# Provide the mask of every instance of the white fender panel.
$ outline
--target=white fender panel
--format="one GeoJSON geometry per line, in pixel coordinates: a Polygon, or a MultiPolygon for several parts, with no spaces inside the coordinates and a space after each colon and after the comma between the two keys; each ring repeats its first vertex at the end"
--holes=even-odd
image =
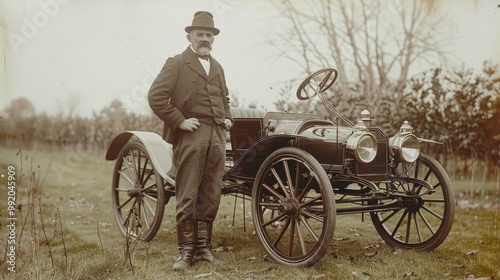
{"type": "Polygon", "coordinates": [[[173,152],[172,145],[168,143],[159,135],[153,132],[141,131],[125,131],[116,136],[112,141],[107,151],[106,156],[106,160],[115,160],[118,156],[121,150],[132,136],[136,136],[145,147],[148,153],[150,159],[156,171],[162,177],[169,183],[175,186],[175,180],[168,174],[173,165],[172,161],[173,159],[173,152]]]}

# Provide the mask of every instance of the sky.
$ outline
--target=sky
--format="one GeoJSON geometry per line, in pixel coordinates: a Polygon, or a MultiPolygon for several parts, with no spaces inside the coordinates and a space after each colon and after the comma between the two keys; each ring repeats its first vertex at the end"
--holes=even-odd
{"type": "MultiPolygon", "coordinates": [[[[285,60],[276,58],[276,49],[265,43],[273,32],[279,32],[282,27],[276,7],[266,0],[143,0],[0,0],[0,44],[2,48],[0,78],[0,112],[14,100],[24,96],[33,103],[37,112],[46,112],[50,114],[67,113],[68,108],[74,107],[74,114],[89,116],[107,106],[115,99],[120,100],[129,111],[139,113],[150,113],[147,101],[147,91],[167,58],[183,51],[188,45],[184,28],[191,24],[194,13],[200,9],[213,12],[215,25],[221,32],[215,39],[212,55],[224,66],[227,83],[231,93],[237,94],[239,101],[247,105],[253,102],[270,110],[274,109],[273,103],[282,98],[279,93],[281,84],[301,73],[301,69],[285,60]]],[[[486,58],[500,64],[500,0],[442,0],[436,2],[435,15],[446,13],[453,24],[450,31],[457,35],[457,40],[449,46],[451,51],[458,59],[455,63],[479,69],[486,58]]]]}

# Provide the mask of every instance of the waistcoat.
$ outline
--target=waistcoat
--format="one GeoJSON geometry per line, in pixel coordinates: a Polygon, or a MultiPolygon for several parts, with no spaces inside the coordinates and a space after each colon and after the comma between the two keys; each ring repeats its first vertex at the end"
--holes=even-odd
{"type": "Polygon", "coordinates": [[[211,124],[214,122],[218,124],[223,124],[225,117],[225,105],[223,101],[219,74],[208,82],[204,77],[200,76],[195,80],[197,87],[194,103],[191,111],[188,116],[188,118],[195,117],[202,123],[211,124]]]}

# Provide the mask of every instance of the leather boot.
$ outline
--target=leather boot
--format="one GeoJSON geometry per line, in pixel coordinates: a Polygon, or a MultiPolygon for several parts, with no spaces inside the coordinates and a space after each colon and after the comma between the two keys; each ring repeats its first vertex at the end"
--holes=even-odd
{"type": "Polygon", "coordinates": [[[197,221],[198,231],[198,239],[196,255],[197,260],[207,261],[219,265],[225,264],[225,262],[216,258],[213,254],[212,249],[211,241],[212,233],[212,223],[208,223],[201,221],[197,221]]]}
{"type": "Polygon", "coordinates": [[[194,261],[193,257],[196,251],[196,246],[198,238],[197,235],[197,228],[194,223],[187,223],[178,225],[177,226],[177,237],[180,255],[174,264],[173,267],[174,270],[184,270],[193,265],[194,261]]]}

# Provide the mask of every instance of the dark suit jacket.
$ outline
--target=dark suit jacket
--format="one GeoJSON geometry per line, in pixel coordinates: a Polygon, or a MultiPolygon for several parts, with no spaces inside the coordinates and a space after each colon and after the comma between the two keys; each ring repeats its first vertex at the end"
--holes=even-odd
{"type": "Polygon", "coordinates": [[[189,114],[193,107],[198,84],[195,81],[203,80],[207,84],[214,79],[218,79],[222,90],[222,96],[225,106],[225,118],[232,120],[230,109],[228,93],[223,69],[219,63],[210,56],[210,72],[208,76],[202,66],[194,52],[188,47],[184,52],[173,57],[169,57],[166,62],[161,71],[153,83],[149,91],[148,98],[150,106],[154,112],[165,123],[165,129],[163,137],[170,143],[175,143],[176,138],[176,132],[179,125],[189,114]]]}

